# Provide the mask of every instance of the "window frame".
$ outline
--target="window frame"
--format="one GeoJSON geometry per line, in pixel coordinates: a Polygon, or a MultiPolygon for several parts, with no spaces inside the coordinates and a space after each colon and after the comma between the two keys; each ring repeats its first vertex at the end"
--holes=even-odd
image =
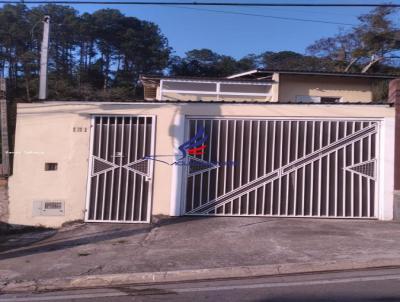
{"type": "Polygon", "coordinates": [[[161,79],[160,82],[160,90],[159,94],[160,100],[164,100],[164,93],[190,94],[205,95],[216,95],[217,101],[219,101],[221,95],[244,96],[254,96],[271,97],[272,95],[271,91],[272,83],[264,82],[259,82],[261,83],[246,81],[241,82],[231,81],[224,81],[202,80],[195,80],[173,79],[161,79]],[[204,91],[188,90],[166,89],[163,87],[165,82],[170,82],[181,83],[185,82],[194,83],[212,83],[217,85],[215,91],[204,91]],[[252,93],[246,92],[242,93],[238,92],[220,92],[221,84],[249,85],[253,85],[270,87],[269,92],[263,93],[252,93]]]}

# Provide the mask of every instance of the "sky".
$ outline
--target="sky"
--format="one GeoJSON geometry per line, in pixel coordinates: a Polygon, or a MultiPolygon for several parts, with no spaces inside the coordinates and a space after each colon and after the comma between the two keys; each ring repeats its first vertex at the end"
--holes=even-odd
{"type": "MultiPolygon", "coordinates": [[[[218,53],[232,56],[237,59],[251,53],[259,54],[265,51],[276,51],[289,50],[304,53],[307,47],[315,41],[321,38],[335,35],[341,30],[350,30],[352,25],[345,25],[298,21],[291,21],[257,16],[253,14],[285,18],[309,19],[330,22],[352,24],[356,25],[358,21],[357,16],[368,12],[371,8],[314,8],[296,7],[292,8],[284,7],[258,7],[254,8],[248,7],[205,7],[193,6],[184,8],[162,6],[118,5],[74,5],[79,12],[93,12],[98,9],[105,8],[116,8],[126,15],[153,22],[159,25],[161,31],[167,38],[176,55],[182,56],[187,51],[193,49],[208,48],[218,53]],[[200,9],[224,11],[226,13],[198,10],[200,9]],[[227,14],[227,12],[245,13],[250,15],[227,14]]],[[[388,1],[372,0],[279,0],[247,0],[251,2],[286,2],[293,3],[297,2],[314,3],[384,3],[388,1]]],[[[215,0],[219,2],[246,2],[246,0],[215,0]]],[[[392,3],[400,4],[400,0],[391,0],[392,3]]],[[[214,0],[201,0],[205,2],[214,0]]]]}

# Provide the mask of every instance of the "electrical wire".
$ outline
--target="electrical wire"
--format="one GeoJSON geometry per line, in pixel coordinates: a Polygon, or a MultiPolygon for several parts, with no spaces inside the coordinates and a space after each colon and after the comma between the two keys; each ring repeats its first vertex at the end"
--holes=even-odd
{"type": "Polygon", "coordinates": [[[386,3],[387,4],[373,3],[300,3],[273,3],[253,2],[249,3],[243,2],[195,2],[197,1],[189,2],[177,2],[145,1],[97,1],[75,0],[65,1],[61,0],[47,1],[36,1],[28,0],[26,1],[0,0],[0,4],[67,4],[65,5],[72,4],[76,5],[81,4],[117,5],[172,5],[211,6],[226,6],[249,7],[348,7],[386,7],[399,8],[400,4],[386,3]]]}
{"type": "Polygon", "coordinates": [[[212,12],[228,14],[240,15],[258,17],[274,19],[280,20],[304,22],[319,23],[349,26],[356,26],[356,24],[338,22],[321,20],[309,19],[297,18],[287,17],[283,17],[268,15],[241,12],[227,11],[217,10],[211,9],[199,8],[180,6],[171,5],[167,6],[170,7],[182,9],[195,10],[199,11],[212,12]]]}

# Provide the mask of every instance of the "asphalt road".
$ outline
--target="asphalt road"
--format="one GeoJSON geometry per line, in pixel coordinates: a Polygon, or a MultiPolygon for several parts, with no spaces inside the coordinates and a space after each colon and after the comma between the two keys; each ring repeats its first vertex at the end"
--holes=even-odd
{"type": "Polygon", "coordinates": [[[75,301],[98,302],[157,301],[246,301],[297,302],[336,301],[357,302],[361,301],[386,302],[400,302],[400,269],[374,270],[298,275],[249,279],[241,279],[182,283],[142,286],[130,286],[115,288],[108,288],[72,291],[65,291],[41,293],[10,294],[0,295],[0,302],[51,301],[75,301]]]}

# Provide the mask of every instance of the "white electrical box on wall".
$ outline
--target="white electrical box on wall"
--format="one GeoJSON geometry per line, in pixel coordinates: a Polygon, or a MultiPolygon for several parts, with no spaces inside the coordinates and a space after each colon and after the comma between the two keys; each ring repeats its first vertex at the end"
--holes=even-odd
{"type": "Polygon", "coordinates": [[[65,212],[64,203],[64,201],[60,200],[35,200],[37,201],[33,201],[32,217],[33,216],[64,216],[65,212]]]}

